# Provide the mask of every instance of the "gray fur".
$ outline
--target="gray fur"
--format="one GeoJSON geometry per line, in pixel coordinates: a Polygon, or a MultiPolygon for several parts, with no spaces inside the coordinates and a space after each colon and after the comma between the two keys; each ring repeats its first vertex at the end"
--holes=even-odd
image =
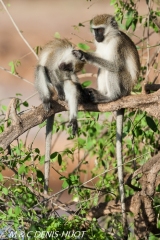
{"type": "MultiPolygon", "coordinates": [[[[43,103],[45,110],[48,111],[52,108],[52,98],[57,94],[60,100],[67,100],[70,112],[70,121],[69,126],[71,126],[73,135],[77,134],[78,127],[77,120],[77,116],[78,102],[81,94],[84,99],[88,92],[83,92],[82,86],[78,83],[78,79],[76,73],[82,69],[84,65],[83,61],[76,59],[72,52],[73,50],[72,44],[68,40],[64,39],[55,39],[49,43],[45,45],[39,57],[39,61],[36,68],[35,73],[35,86],[43,103]]],[[[47,119],[46,130],[45,160],[45,177],[44,192],[46,195],[48,191],[49,181],[50,159],[51,146],[52,134],[52,129],[54,121],[54,114],[47,119]]]]}
{"type": "MultiPolygon", "coordinates": [[[[138,53],[136,47],[130,38],[124,33],[118,29],[118,25],[115,20],[113,16],[105,14],[94,17],[91,21],[91,30],[94,36],[95,40],[96,49],[95,53],[82,52],[81,50],[77,51],[72,51],[77,58],[92,64],[99,68],[97,80],[98,82],[98,91],[92,89],[92,93],[95,103],[106,102],[110,102],[118,99],[124,96],[129,95],[138,78],[140,69],[140,62],[138,53]]],[[[117,111],[117,115],[116,146],[117,162],[118,170],[118,176],[120,189],[122,212],[124,225],[126,226],[125,201],[123,176],[122,145],[123,119],[124,114],[124,110],[122,109],[117,111]]]]}
{"type": "MultiPolygon", "coordinates": [[[[69,108],[72,108],[72,104],[68,101],[74,101],[75,105],[74,110],[70,109],[70,119],[71,123],[70,124],[72,127],[72,123],[77,121],[71,121],[73,119],[77,119],[78,98],[78,94],[76,82],[78,85],[78,79],[76,73],[82,69],[84,65],[84,62],[75,58],[72,52],[73,50],[72,44],[68,40],[64,39],[54,39],[54,40],[45,45],[39,57],[39,61],[35,73],[35,86],[44,105],[45,111],[49,111],[52,106],[52,99],[56,93],[60,100],[65,100],[68,102],[69,108]],[[67,85],[67,91],[64,90],[67,85]],[[65,83],[68,82],[68,84],[65,83]],[[70,90],[69,86],[70,84],[70,90]]],[[[74,128],[73,135],[78,130],[74,128]]]]}

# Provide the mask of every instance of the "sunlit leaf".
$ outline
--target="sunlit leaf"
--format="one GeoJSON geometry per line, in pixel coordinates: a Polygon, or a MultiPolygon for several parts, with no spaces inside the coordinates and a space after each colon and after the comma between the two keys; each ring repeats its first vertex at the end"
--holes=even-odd
{"type": "Polygon", "coordinates": [[[3,181],[3,176],[0,172],[0,181],[3,181]]]}
{"type": "Polygon", "coordinates": [[[59,32],[55,32],[54,37],[59,39],[60,37],[61,39],[59,32]]]}
{"type": "Polygon", "coordinates": [[[86,81],[82,83],[82,87],[86,88],[86,87],[90,86],[92,82],[88,80],[89,81],[86,81]]]}
{"type": "Polygon", "coordinates": [[[8,195],[8,189],[4,187],[3,189],[2,187],[2,192],[6,195],[8,195]]]}
{"type": "Polygon", "coordinates": [[[137,19],[134,19],[132,22],[131,26],[133,31],[135,31],[137,23],[137,19]]]}
{"type": "Polygon", "coordinates": [[[127,31],[131,25],[133,21],[133,11],[129,10],[131,11],[128,11],[127,16],[127,20],[125,26],[127,31]]]}
{"type": "Polygon", "coordinates": [[[86,44],[82,43],[78,43],[77,46],[81,49],[85,51],[89,50],[91,48],[86,44]]]}
{"type": "Polygon", "coordinates": [[[117,1],[115,0],[111,0],[110,3],[110,5],[114,5],[117,1]]]}
{"type": "Polygon", "coordinates": [[[2,110],[6,111],[7,110],[7,106],[3,105],[1,105],[2,110]]]}

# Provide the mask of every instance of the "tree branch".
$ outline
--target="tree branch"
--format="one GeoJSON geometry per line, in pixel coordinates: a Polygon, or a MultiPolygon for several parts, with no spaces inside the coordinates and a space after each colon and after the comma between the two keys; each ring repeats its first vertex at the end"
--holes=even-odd
{"type": "MultiPolygon", "coordinates": [[[[79,105],[79,111],[86,111],[101,112],[116,111],[119,109],[123,108],[138,109],[144,111],[145,111],[150,115],[160,120],[160,90],[156,92],[148,95],[135,95],[124,97],[119,100],[113,102],[101,104],[87,104],[79,105]]],[[[5,150],[7,147],[9,145],[16,139],[25,132],[30,129],[40,124],[53,114],[68,110],[68,107],[66,103],[67,102],[57,101],[53,101],[53,105],[54,107],[49,113],[45,112],[45,111],[42,104],[37,107],[33,107],[28,113],[21,114],[19,115],[20,119],[21,119],[20,124],[14,123],[3,132],[0,136],[0,147],[1,147],[5,150]]]]}

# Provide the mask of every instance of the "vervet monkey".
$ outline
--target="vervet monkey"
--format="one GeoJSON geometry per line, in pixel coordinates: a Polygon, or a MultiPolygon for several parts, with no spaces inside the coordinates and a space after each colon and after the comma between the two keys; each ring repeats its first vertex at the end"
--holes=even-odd
{"type": "MultiPolygon", "coordinates": [[[[107,14],[95,16],[90,22],[91,32],[93,33],[95,41],[96,49],[95,53],[82,52],[81,50],[78,51],[74,50],[73,52],[76,57],[80,60],[93,64],[99,68],[97,80],[98,84],[98,88],[99,92],[93,90],[94,101],[95,103],[106,102],[110,102],[130,94],[132,89],[136,82],[138,78],[140,69],[140,62],[138,53],[136,48],[134,44],[130,38],[123,32],[119,30],[118,25],[114,17],[107,14]]],[[[120,190],[122,210],[123,218],[126,223],[125,206],[125,199],[123,181],[122,140],[123,123],[124,109],[122,109],[117,111],[117,120],[116,141],[116,150],[118,170],[118,174],[120,190]]]]}
{"type": "MultiPolygon", "coordinates": [[[[73,53],[73,47],[71,43],[66,39],[59,39],[55,38],[54,40],[45,45],[43,49],[40,54],[38,63],[35,72],[35,86],[39,94],[44,106],[45,110],[48,111],[52,108],[52,98],[56,90],[59,100],[66,100],[68,103],[70,114],[70,120],[69,124],[72,128],[72,134],[75,135],[78,129],[77,119],[77,115],[78,103],[84,103],[90,101],[89,90],[82,87],[80,83],[78,83],[78,78],[75,74],[82,69],[84,65],[84,61],[82,61],[76,58],[73,53]]],[[[45,161],[45,169],[45,175],[49,176],[50,154],[51,150],[52,128],[54,119],[54,115],[47,119],[46,130],[46,138],[45,161]]],[[[45,179],[45,194],[48,190],[48,179],[45,179]]]]}

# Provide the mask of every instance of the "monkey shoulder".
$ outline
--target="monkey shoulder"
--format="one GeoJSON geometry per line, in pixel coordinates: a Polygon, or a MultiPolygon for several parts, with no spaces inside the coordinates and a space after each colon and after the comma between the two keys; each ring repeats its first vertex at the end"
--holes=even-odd
{"type": "Polygon", "coordinates": [[[130,37],[125,33],[121,31],[120,30],[119,39],[121,41],[119,41],[121,45],[122,45],[127,48],[128,47],[132,46],[132,47],[136,48],[135,44],[134,43],[130,37]]]}

